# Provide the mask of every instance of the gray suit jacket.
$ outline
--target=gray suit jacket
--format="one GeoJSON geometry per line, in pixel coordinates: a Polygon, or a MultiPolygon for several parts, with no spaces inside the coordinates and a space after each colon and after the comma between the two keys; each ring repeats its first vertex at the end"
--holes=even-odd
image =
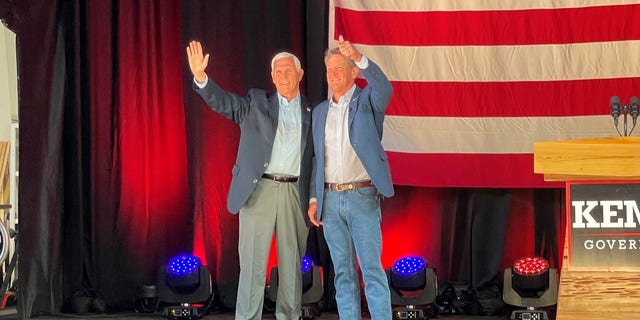
{"type": "MultiPolygon", "coordinates": [[[[279,110],[278,95],[274,93],[268,93],[260,89],[250,89],[247,96],[243,97],[225,91],[209,78],[207,85],[201,89],[194,85],[194,89],[214,111],[239,124],[241,131],[239,146],[235,163],[232,170],[232,180],[228,196],[228,210],[232,213],[237,213],[244,205],[255,188],[262,175],[265,171],[271,158],[272,149],[278,122],[279,110]]],[[[298,182],[301,210],[305,220],[309,226],[307,213],[309,198],[310,179],[313,153],[313,146],[312,137],[310,133],[312,108],[306,98],[301,97],[301,114],[302,128],[301,137],[300,174],[298,182]]]]}
{"type": "MultiPolygon", "coordinates": [[[[360,71],[369,84],[364,89],[356,88],[349,104],[348,116],[349,120],[349,136],[351,144],[379,193],[385,197],[393,197],[394,191],[391,176],[386,154],[381,143],[385,113],[392,95],[392,87],[389,81],[380,68],[373,61],[369,60],[369,66],[365,69],[360,71]]],[[[325,148],[324,144],[325,128],[330,101],[328,100],[318,105],[313,111],[313,121],[312,128],[315,148],[314,185],[311,192],[312,197],[317,198],[317,219],[321,220],[324,189],[325,148]]]]}

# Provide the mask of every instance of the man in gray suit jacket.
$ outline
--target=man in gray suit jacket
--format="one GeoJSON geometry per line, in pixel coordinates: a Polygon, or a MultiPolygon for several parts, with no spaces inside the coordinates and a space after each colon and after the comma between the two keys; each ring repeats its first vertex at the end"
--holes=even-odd
{"type": "Polygon", "coordinates": [[[204,55],[201,44],[193,40],[186,49],[190,68],[194,76],[194,89],[204,100],[211,109],[240,125],[241,135],[236,161],[232,171],[232,181],[228,196],[228,208],[231,213],[239,213],[239,245],[240,273],[235,314],[235,320],[261,319],[263,306],[267,264],[272,237],[275,229],[278,258],[278,286],[275,315],[278,320],[300,319],[302,290],[301,261],[306,249],[308,230],[306,223],[313,152],[312,136],[310,132],[312,108],[300,94],[299,85],[304,73],[297,57],[289,53],[282,52],[273,57],[271,64],[271,77],[278,92],[270,93],[260,89],[250,89],[247,96],[243,97],[224,91],[206,75],[205,70],[208,64],[209,54],[204,55]]]}
{"type": "Polygon", "coordinates": [[[361,320],[360,285],[357,269],[356,256],[359,262],[363,277],[368,308],[373,320],[388,320],[392,318],[390,296],[387,278],[381,263],[382,241],[380,223],[381,219],[380,196],[391,197],[394,193],[386,154],[381,144],[383,129],[384,114],[392,95],[392,86],[380,68],[341,36],[339,47],[328,51],[325,57],[326,73],[328,85],[332,92],[332,97],[314,108],[312,128],[315,148],[315,170],[314,185],[311,192],[312,198],[308,213],[311,222],[317,226],[323,225],[323,232],[328,245],[335,272],[336,300],[340,319],[361,320]],[[368,84],[363,90],[353,84],[359,72],[363,75],[368,84]]]}

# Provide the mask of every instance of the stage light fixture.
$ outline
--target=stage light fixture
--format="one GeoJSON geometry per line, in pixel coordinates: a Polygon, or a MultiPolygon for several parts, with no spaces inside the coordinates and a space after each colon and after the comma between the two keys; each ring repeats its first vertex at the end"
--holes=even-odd
{"type": "Polygon", "coordinates": [[[503,287],[503,301],[507,304],[518,307],[524,307],[526,310],[514,310],[511,315],[511,319],[516,319],[547,320],[548,316],[545,310],[540,310],[536,308],[553,306],[557,303],[558,289],[558,280],[557,269],[549,267],[549,263],[546,259],[538,257],[526,257],[516,260],[512,267],[505,269],[503,287]]]}
{"type": "Polygon", "coordinates": [[[203,314],[204,305],[213,300],[210,274],[206,266],[202,265],[201,260],[195,256],[191,255],[180,255],[170,259],[168,263],[160,268],[158,274],[158,300],[166,305],[163,310],[163,316],[173,319],[194,319],[201,318],[203,314]]]}
{"type": "MultiPolygon", "coordinates": [[[[323,287],[323,279],[322,268],[314,264],[313,260],[306,256],[301,260],[302,282],[302,308],[302,319],[306,320],[314,318],[320,314],[318,303],[322,299],[324,290],[323,287]]],[[[273,308],[267,304],[275,305],[277,296],[278,284],[278,266],[273,266],[270,271],[269,282],[265,289],[265,304],[268,310],[269,309],[273,308]]]]}
{"type": "Polygon", "coordinates": [[[427,265],[424,258],[412,256],[407,256],[396,261],[392,267],[385,270],[387,274],[391,296],[391,302],[393,306],[393,319],[428,319],[428,315],[425,311],[426,307],[435,302],[437,294],[437,278],[434,270],[427,265]]]}

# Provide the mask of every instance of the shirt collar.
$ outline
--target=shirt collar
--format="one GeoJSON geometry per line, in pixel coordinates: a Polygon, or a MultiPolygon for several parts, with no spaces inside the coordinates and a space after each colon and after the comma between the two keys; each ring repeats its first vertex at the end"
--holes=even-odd
{"type": "Polygon", "coordinates": [[[333,101],[334,100],[330,98],[331,105],[334,106],[346,105],[351,99],[351,98],[355,91],[356,87],[355,83],[344,95],[340,97],[339,101],[337,103],[333,101]]]}
{"type": "Polygon", "coordinates": [[[299,105],[300,98],[300,94],[298,93],[295,98],[290,101],[289,101],[283,96],[279,93],[277,93],[280,107],[281,106],[285,106],[284,107],[299,105]]]}

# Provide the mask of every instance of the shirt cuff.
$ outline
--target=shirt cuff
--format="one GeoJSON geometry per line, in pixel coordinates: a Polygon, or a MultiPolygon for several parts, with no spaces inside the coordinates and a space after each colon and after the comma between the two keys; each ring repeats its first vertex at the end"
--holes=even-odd
{"type": "Polygon", "coordinates": [[[194,76],[194,82],[198,88],[202,89],[202,88],[206,87],[206,86],[208,82],[208,77],[206,74],[205,77],[206,77],[204,82],[203,83],[199,83],[195,78],[194,76]]]}
{"type": "Polygon", "coordinates": [[[367,57],[363,55],[360,61],[359,62],[355,62],[357,66],[361,69],[366,69],[369,65],[369,61],[367,57]]]}

